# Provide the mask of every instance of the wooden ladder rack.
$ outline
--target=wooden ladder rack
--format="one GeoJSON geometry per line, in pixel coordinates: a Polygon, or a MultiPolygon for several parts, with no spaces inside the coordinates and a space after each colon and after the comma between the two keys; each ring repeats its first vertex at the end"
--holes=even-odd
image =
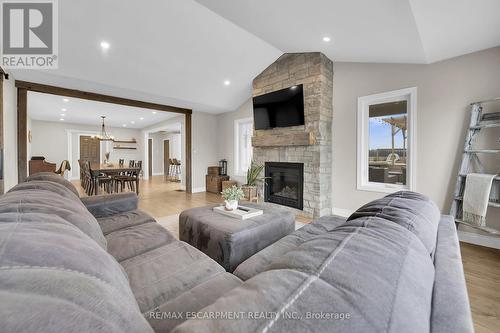
{"type": "MultiPolygon", "coordinates": [[[[465,188],[467,174],[470,173],[471,162],[479,160],[478,154],[500,154],[500,149],[484,149],[472,148],[478,133],[483,129],[500,127],[500,112],[483,114],[482,103],[491,102],[496,102],[500,101],[500,97],[494,99],[472,103],[470,123],[468,128],[459,172],[457,179],[450,213],[455,219],[456,223],[463,224],[488,233],[493,235],[500,236],[500,230],[498,230],[484,226],[479,226],[468,223],[462,220],[462,214],[463,196],[465,188]]],[[[494,208],[500,208],[500,198],[490,198],[488,206],[494,208]]],[[[493,186],[497,186],[500,181],[500,176],[496,176],[493,180],[493,186]]]]}

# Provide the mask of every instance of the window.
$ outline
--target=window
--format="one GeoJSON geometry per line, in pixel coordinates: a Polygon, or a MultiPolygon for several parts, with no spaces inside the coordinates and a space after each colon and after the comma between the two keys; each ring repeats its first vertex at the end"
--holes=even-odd
{"type": "Polygon", "coordinates": [[[401,190],[415,190],[415,177],[416,173],[415,152],[416,97],[417,91],[416,87],[367,96],[358,98],[358,148],[357,171],[357,189],[390,193],[401,190]]]}
{"type": "Polygon", "coordinates": [[[252,157],[252,145],[251,140],[253,133],[253,118],[246,118],[242,119],[235,120],[235,175],[245,176],[250,165],[252,157]]]}

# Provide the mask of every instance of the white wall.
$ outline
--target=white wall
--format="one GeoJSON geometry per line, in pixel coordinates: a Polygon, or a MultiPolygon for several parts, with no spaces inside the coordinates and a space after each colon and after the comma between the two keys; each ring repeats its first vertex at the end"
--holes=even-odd
{"type": "MultiPolygon", "coordinates": [[[[51,122],[35,120],[31,119],[32,140],[31,145],[31,156],[44,156],[47,162],[55,163],[59,166],[62,160],[67,159],[71,162],[71,178],[75,179],[79,178],[79,169],[78,165],[79,153],[79,135],[91,135],[98,134],[100,130],[99,126],[95,126],[57,122],[51,122]],[[72,145],[67,145],[70,140],[72,145]]],[[[137,144],[119,144],[125,146],[137,147],[137,150],[123,150],[113,149],[114,144],[111,142],[101,142],[101,155],[104,156],[105,152],[110,152],[110,162],[117,163],[120,158],[125,159],[126,164],[130,160],[143,160],[143,150],[141,131],[137,129],[115,128],[111,127],[107,129],[109,135],[122,140],[135,138],[138,142],[137,144]]]]}
{"type": "Polygon", "coordinates": [[[152,171],[153,175],[163,175],[164,173],[163,155],[164,151],[164,146],[163,145],[165,140],[169,140],[169,158],[173,159],[174,158],[178,160],[182,163],[183,161],[182,157],[183,155],[181,147],[181,139],[182,141],[181,134],[178,134],[157,132],[149,134],[149,138],[153,139],[153,167],[152,171]]]}
{"type": "MultiPolygon", "coordinates": [[[[333,206],[340,212],[352,211],[369,201],[382,197],[384,193],[361,191],[356,189],[356,135],[357,97],[414,86],[418,89],[417,112],[417,183],[416,190],[431,197],[446,215],[449,211],[470,112],[469,102],[500,96],[500,47],[490,49],[428,65],[356,63],[334,63],[333,131],[333,206]]],[[[218,158],[228,158],[230,175],[234,175],[234,120],[252,116],[252,105],[250,99],[236,111],[218,115],[218,158]]],[[[490,209],[487,223],[500,230],[500,214],[490,209]]],[[[489,130],[490,147],[500,149],[500,145],[497,141],[500,136],[500,129],[489,130]]],[[[490,161],[489,172],[499,172],[500,159],[490,161]]],[[[488,111],[500,111],[500,103],[488,106],[488,111]]],[[[473,229],[460,227],[468,232],[477,233],[473,229]]]]}
{"type": "MultiPolygon", "coordinates": [[[[184,133],[185,129],[185,119],[184,115],[181,115],[158,123],[150,126],[143,129],[141,135],[144,139],[143,146],[144,156],[143,158],[145,162],[144,166],[144,170],[146,170],[144,174],[145,178],[149,178],[147,170],[149,169],[147,156],[148,150],[148,142],[149,136],[153,134],[163,130],[172,130],[172,128],[177,128],[180,123],[181,138],[180,136],[180,150],[181,170],[182,168],[181,177],[181,184],[184,185],[185,183],[185,164],[183,160],[184,159],[185,145],[185,137],[184,133]]],[[[163,161],[163,153],[160,149],[158,144],[155,145],[153,140],[153,175],[155,172],[155,161],[163,161]],[[155,153],[156,147],[158,149],[155,153]]],[[[161,166],[161,170],[164,168],[161,166]]]]}
{"type": "Polygon", "coordinates": [[[193,192],[198,192],[205,191],[205,178],[208,166],[218,165],[217,150],[218,134],[218,129],[217,116],[212,114],[198,112],[194,112],[192,116],[192,162],[193,166],[192,170],[193,188],[193,192]]]}
{"type": "Polygon", "coordinates": [[[235,162],[236,158],[235,153],[235,142],[234,138],[235,132],[235,120],[246,118],[253,117],[253,108],[252,99],[250,98],[234,112],[229,112],[217,115],[218,130],[217,143],[217,153],[218,159],[226,159],[228,162],[228,173],[231,177],[232,180],[236,180],[240,183],[245,183],[245,177],[235,175],[235,162]]]}
{"type": "MultiPolygon", "coordinates": [[[[418,87],[417,108],[417,175],[416,190],[427,195],[438,204],[443,213],[449,212],[470,112],[469,103],[500,96],[500,47],[487,50],[427,65],[351,63],[334,63],[333,151],[333,207],[349,210],[353,210],[369,201],[383,196],[383,193],[360,191],[356,189],[356,133],[357,97],[409,87],[418,87]]],[[[487,220],[490,225],[500,229],[500,216],[492,211],[487,220]]],[[[500,145],[497,141],[500,136],[499,130],[495,129],[490,142],[489,147],[499,149],[500,145]]],[[[499,173],[499,159],[490,171],[499,173]]]]}
{"type": "MultiPolygon", "coordinates": [[[[216,115],[199,112],[193,112],[192,117],[192,184],[193,192],[200,192],[205,191],[205,176],[207,171],[207,167],[211,165],[217,165],[218,161],[217,156],[217,130],[218,128],[216,115]]],[[[182,115],[154,125],[143,130],[143,136],[147,139],[150,133],[154,133],[162,130],[171,129],[174,124],[181,123],[181,152],[185,152],[185,137],[184,133],[185,123],[185,117],[182,115]]],[[[185,184],[185,166],[183,154],[181,154],[182,172],[181,184],[185,184]]],[[[159,150],[153,157],[153,165],[155,160],[162,160],[159,150]]],[[[147,153],[147,141],[145,141],[145,150],[147,153]]]]}
{"type": "Polygon", "coordinates": [[[12,187],[18,183],[18,165],[17,161],[18,157],[17,152],[17,90],[15,87],[15,78],[10,72],[9,75],[9,80],[4,80],[3,87],[3,128],[4,150],[4,187],[6,192],[12,187]]]}

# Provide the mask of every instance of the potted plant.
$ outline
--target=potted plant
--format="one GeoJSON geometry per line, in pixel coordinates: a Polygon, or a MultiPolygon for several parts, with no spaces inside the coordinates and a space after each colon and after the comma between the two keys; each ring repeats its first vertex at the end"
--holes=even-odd
{"type": "Polygon", "coordinates": [[[225,189],[221,192],[222,196],[225,201],[225,208],[228,210],[234,210],[238,208],[238,201],[244,197],[244,194],[241,188],[240,188],[235,185],[232,186],[225,189]]]}
{"type": "Polygon", "coordinates": [[[245,199],[249,201],[257,197],[257,183],[265,183],[265,179],[270,177],[261,177],[260,175],[263,169],[264,169],[264,165],[260,165],[252,161],[250,166],[247,172],[246,183],[245,185],[242,185],[242,189],[245,195],[245,199]]]}

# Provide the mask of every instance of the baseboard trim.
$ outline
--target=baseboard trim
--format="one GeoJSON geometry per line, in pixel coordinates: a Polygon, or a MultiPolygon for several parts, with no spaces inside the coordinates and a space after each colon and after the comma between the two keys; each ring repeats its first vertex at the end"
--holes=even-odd
{"type": "Polygon", "coordinates": [[[343,217],[347,218],[348,217],[355,211],[352,210],[340,208],[334,207],[332,209],[332,215],[339,216],[339,217],[343,217]]]}
{"type": "Polygon", "coordinates": [[[165,174],[162,172],[158,172],[160,173],[152,173],[152,176],[156,176],[163,175],[165,174]]]}
{"type": "Polygon", "coordinates": [[[192,193],[206,192],[206,187],[197,187],[199,188],[194,188],[192,189],[192,193]]]}
{"type": "Polygon", "coordinates": [[[500,238],[498,237],[486,236],[487,235],[478,234],[466,231],[458,230],[458,236],[460,241],[471,244],[483,246],[498,249],[500,249],[500,238]]]}

